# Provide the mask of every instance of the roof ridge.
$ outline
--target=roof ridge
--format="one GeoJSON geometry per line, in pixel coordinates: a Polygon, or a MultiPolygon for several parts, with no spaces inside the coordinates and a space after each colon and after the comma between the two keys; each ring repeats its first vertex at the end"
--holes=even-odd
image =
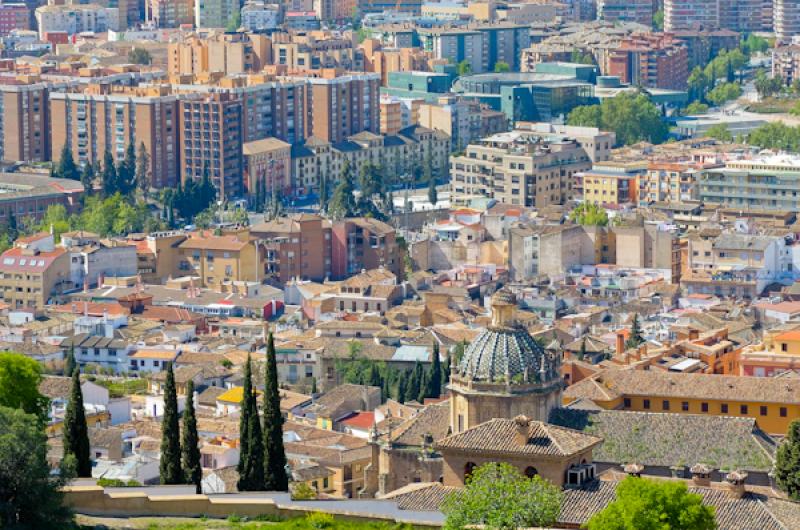
{"type": "Polygon", "coordinates": [[[562,454],[568,454],[561,445],[552,434],[550,430],[551,425],[540,421],[535,422],[539,423],[549,438],[562,454]]]}

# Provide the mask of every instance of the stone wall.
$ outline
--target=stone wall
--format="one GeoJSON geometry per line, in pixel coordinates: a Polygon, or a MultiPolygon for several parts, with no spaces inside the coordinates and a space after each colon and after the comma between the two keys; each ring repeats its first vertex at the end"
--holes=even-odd
{"type": "MultiPolygon", "coordinates": [[[[319,501],[319,509],[296,506],[279,506],[272,499],[242,497],[234,494],[221,496],[191,495],[150,495],[144,491],[120,492],[107,492],[100,486],[72,486],[65,488],[65,503],[76,513],[97,516],[124,517],[149,517],[154,516],[177,517],[195,517],[226,518],[232,514],[241,516],[254,517],[261,515],[272,515],[286,518],[303,517],[307,514],[316,511],[325,511],[325,501],[319,501]]],[[[337,520],[364,522],[375,521],[407,523],[413,528],[421,530],[436,529],[437,525],[402,520],[376,514],[370,516],[342,511],[331,511],[337,520]]]]}

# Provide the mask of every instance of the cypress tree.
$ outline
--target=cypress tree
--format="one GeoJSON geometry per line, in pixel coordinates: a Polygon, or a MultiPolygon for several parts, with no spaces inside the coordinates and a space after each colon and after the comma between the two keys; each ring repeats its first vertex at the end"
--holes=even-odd
{"type": "Polygon", "coordinates": [[[786,437],[776,453],[775,468],[776,481],[779,488],[788,494],[791,499],[796,500],[800,500],[800,420],[793,420],[790,425],[786,437]]]}
{"type": "Polygon", "coordinates": [[[399,375],[399,381],[397,386],[396,399],[399,403],[404,403],[406,399],[405,398],[406,393],[408,384],[408,372],[399,375]]]}
{"type": "Polygon", "coordinates": [[[72,180],[80,180],[80,171],[74,160],[72,151],[68,143],[65,143],[62,149],[59,162],[54,172],[55,176],[61,178],[72,180]]]}
{"type": "Polygon", "coordinates": [[[74,344],[70,344],[70,349],[66,356],[64,368],[64,375],[67,377],[71,377],[76,369],[76,363],[74,353],[74,344]]]}
{"type": "Polygon", "coordinates": [[[182,474],[178,408],[173,366],[168,363],[164,395],[164,414],[162,420],[162,436],[160,462],[160,484],[172,485],[184,483],[182,474]]]}
{"type": "Polygon", "coordinates": [[[626,348],[636,348],[645,341],[642,335],[639,317],[638,313],[635,313],[633,319],[631,329],[630,336],[626,343],[626,348]]]}
{"type": "Polygon", "coordinates": [[[72,373],[72,381],[71,394],[65,412],[63,434],[64,456],[72,455],[75,459],[76,465],[76,472],[78,477],[91,477],[90,445],[84,407],[80,378],[80,369],[74,369],[72,373]]]}
{"type": "Polygon", "coordinates": [[[267,359],[265,371],[264,408],[264,448],[265,452],[264,469],[265,486],[268,491],[288,491],[288,479],[286,471],[287,462],[283,444],[283,432],[282,428],[283,420],[280,408],[280,398],[278,384],[276,355],[273,336],[270,332],[267,347],[267,359]]]}
{"type": "Polygon", "coordinates": [[[102,177],[102,184],[104,196],[108,197],[119,191],[118,184],[117,171],[112,154],[109,150],[106,150],[104,154],[104,159],[102,177]]]}
{"type": "Polygon", "coordinates": [[[186,483],[195,485],[197,494],[202,493],[201,483],[202,479],[202,469],[200,459],[199,439],[197,431],[197,423],[193,401],[194,385],[191,379],[187,385],[186,405],[183,414],[182,449],[182,465],[184,476],[186,483]]]}
{"type": "Polygon", "coordinates": [[[440,398],[442,382],[442,371],[439,346],[438,342],[434,342],[433,348],[431,368],[427,386],[426,397],[435,398],[440,398]]]}
{"type": "Polygon", "coordinates": [[[409,381],[406,387],[405,397],[405,401],[412,401],[417,400],[420,392],[420,386],[425,383],[420,380],[422,369],[418,360],[415,364],[410,376],[409,381]]]}
{"type": "Polygon", "coordinates": [[[241,404],[240,417],[240,458],[238,466],[239,478],[237,486],[240,491],[260,491],[264,489],[263,463],[263,442],[257,407],[256,393],[252,387],[251,361],[249,355],[245,366],[243,396],[241,404]]]}

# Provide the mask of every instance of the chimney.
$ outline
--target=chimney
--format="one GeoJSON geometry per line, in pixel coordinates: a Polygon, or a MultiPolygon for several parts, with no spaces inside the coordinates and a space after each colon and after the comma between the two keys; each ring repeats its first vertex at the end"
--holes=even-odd
{"type": "Polygon", "coordinates": [[[632,463],[627,464],[623,467],[623,471],[630,476],[639,478],[644,470],[644,466],[640,464],[632,462],[632,463]]]}
{"type": "Polygon", "coordinates": [[[726,476],[728,496],[734,499],[741,499],[745,493],[745,484],[748,474],[743,471],[733,471],[726,476]]]}
{"type": "Polygon", "coordinates": [[[699,487],[709,487],[711,482],[710,477],[712,469],[707,464],[699,463],[691,467],[690,470],[692,477],[692,484],[699,487]]]}
{"type": "Polygon", "coordinates": [[[515,430],[514,438],[516,443],[521,446],[528,444],[530,433],[530,421],[525,415],[518,415],[513,419],[515,430]]]}
{"type": "Polygon", "coordinates": [[[622,354],[625,350],[625,339],[624,334],[619,330],[616,334],[616,345],[615,354],[622,354]]]}

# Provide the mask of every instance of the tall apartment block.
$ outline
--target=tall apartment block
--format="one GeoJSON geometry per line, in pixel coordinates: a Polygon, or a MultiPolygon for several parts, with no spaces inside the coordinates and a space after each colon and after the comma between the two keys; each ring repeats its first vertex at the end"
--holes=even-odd
{"type": "Polygon", "coordinates": [[[208,94],[188,94],[181,97],[179,114],[181,150],[181,181],[185,183],[190,179],[200,180],[206,171],[217,189],[221,197],[231,197],[240,195],[243,191],[242,126],[242,101],[234,95],[227,93],[210,93],[208,94]]]}
{"type": "Polygon", "coordinates": [[[324,141],[334,143],[343,141],[349,136],[365,130],[378,134],[380,130],[379,113],[379,97],[380,75],[371,73],[345,73],[338,70],[326,69],[321,71],[320,77],[307,77],[308,102],[306,106],[309,117],[306,122],[308,134],[324,141]]]}
{"type": "Polygon", "coordinates": [[[652,0],[597,0],[597,15],[598,19],[610,21],[630,22],[634,22],[649,26],[652,24],[654,4],[652,0]]]}
{"type": "Polygon", "coordinates": [[[240,8],[239,0],[195,0],[194,8],[195,20],[195,26],[199,28],[226,28],[231,21],[235,20],[240,8]]]}
{"type": "Polygon", "coordinates": [[[272,48],[270,39],[264,35],[241,33],[223,33],[204,38],[193,36],[185,39],[181,42],[170,43],[168,47],[167,71],[171,75],[205,75],[222,72],[227,75],[258,71],[271,62],[271,52],[272,48]]]}
{"type": "Polygon", "coordinates": [[[88,163],[101,164],[107,149],[117,161],[123,160],[128,144],[133,144],[136,149],[143,143],[150,157],[150,183],[153,188],[174,187],[178,181],[179,146],[178,141],[178,101],[167,86],[135,87],[100,85],[89,85],[83,92],[50,92],[49,96],[51,123],[60,125],[51,128],[52,148],[53,157],[57,159],[65,143],[69,145],[77,163],[83,165],[88,163]]]}
{"type": "Polygon", "coordinates": [[[6,36],[11,30],[18,29],[30,29],[31,13],[25,3],[4,3],[0,4],[0,36],[6,36]]]}
{"type": "Polygon", "coordinates": [[[796,0],[774,0],[774,29],[778,39],[783,42],[789,42],[793,36],[800,35],[800,3],[796,0]]]}
{"type": "Polygon", "coordinates": [[[608,64],[607,73],[619,77],[625,83],[647,87],[681,90],[687,85],[689,59],[687,46],[680,40],[669,34],[637,34],[622,40],[618,47],[609,51],[607,60],[608,64]]]}
{"type": "MultiPolygon", "coordinates": [[[[769,5],[773,0],[664,0],[664,17],[665,32],[692,29],[703,29],[707,30],[722,29],[727,29],[744,32],[769,30],[772,24],[769,14],[771,10],[769,5]]],[[[775,8],[780,2],[797,7],[797,2],[793,0],[775,0],[775,8]]]]}
{"type": "Polygon", "coordinates": [[[48,102],[48,85],[40,82],[27,83],[22,79],[0,83],[0,160],[7,161],[42,162],[50,159],[50,126],[48,102]]]}
{"type": "Polygon", "coordinates": [[[145,0],[146,20],[153,23],[157,28],[172,28],[177,27],[183,24],[193,24],[194,20],[194,0],[145,0]]]}

